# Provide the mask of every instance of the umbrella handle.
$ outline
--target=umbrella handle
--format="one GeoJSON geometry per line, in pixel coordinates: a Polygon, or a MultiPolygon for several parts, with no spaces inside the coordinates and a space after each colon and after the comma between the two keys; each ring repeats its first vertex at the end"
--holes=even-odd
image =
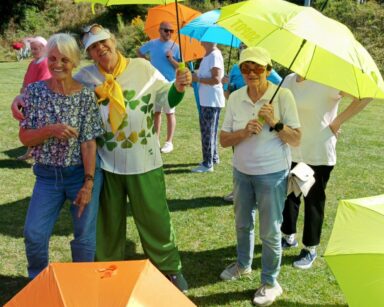
{"type": "Polygon", "coordinates": [[[181,41],[180,31],[179,18],[178,1],[176,0],[175,1],[176,16],[177,32],[179,42],[180,46],[179,44],[180,58],[181,62],[183,62],[182,46],[181,41]]]}

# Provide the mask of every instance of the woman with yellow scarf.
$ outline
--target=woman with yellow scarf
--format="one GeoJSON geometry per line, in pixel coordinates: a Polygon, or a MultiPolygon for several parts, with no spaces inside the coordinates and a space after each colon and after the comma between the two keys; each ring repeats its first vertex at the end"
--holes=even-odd
{"type": "Polygon", "coordinates": [[[154,104],[176,106],[183,98],[185,87],[191,83],[191,75],[188,70],[178,71],[176,80],[172,85],[146,60],[139,58],[125,58],[116,48],[116,40],[108,30],[99,25],[92,25],[86,30],[82,40],[85,48],[96,64],[84,68],[75,76],[77,80],[90,87],[94,88],[99,100],[100,111],[106,133],[98,141],[98,152],[101,158],[101,167],[104,171],[104,185],[101,195],[98,221],[96,261],[125,260],[127,196],[131,207],[133,217],[138,230],[144,251],[154,265],[161,271],[183,292],[187,291],[188,286],[181,272],[181,263],[166,199],[165,184],[160,151],[154,127],[154,104]]]}

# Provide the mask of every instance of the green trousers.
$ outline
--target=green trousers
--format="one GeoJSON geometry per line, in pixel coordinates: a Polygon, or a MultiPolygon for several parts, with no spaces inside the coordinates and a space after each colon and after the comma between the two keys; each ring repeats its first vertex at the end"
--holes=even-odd
{"type": "Polygon", "coordinates": [[[175,236],[166,199],[164,175],[162,167],[146,173],[134,175],[124,175],[116,174],[104,171],[104,183],[100,198],[100,205],[97,224],[96,261],[116,261],[125,259],[126,231],[127,196],[128,196],[133,216],[145,254],[158,269],[165,273],[178,273],[181,269],[181,263],[179,253],[175,241],[175,236]]]}

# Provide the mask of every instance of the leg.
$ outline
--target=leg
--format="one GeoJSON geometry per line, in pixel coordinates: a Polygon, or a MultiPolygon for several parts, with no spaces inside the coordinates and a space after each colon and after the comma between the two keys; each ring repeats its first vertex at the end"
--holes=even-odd
{"type": "Polygon", "coordinates": [[[28,263],[28,274],[30,278],[33,278],[41,272],[48,264],[48,254],[49,240],[55,223],[57,219],[65,199],[64,191],[60,183],[56,177],[54,171],[50,171],[43,168],[36,164],[33,169],[36,176],[36,181],[34,189],[27,213],[24,229],[25,246],[28,263]]]}
{"type": "Polygon", "coordinates": [[[213,162],[214,164],[218,164],[220,161],[218,151],[218,140],[217,135],[219,127],[219,120],[221,109],[222,108],[213,108],[215,109],[214,116],[214,128],[213,147],[213,162]]]}
{"type": "Polygon", "coordinates": [[[252,185],[251,176],[241,173],[235,169],[233,170],[234,182],[234,204],[235,218],[237,241],[237,259],[238,265],[242,268],[250,268],[252,264],[254,249],[254,226],[256,210],[256,204],[255,193],[252,185]]]}
{"type": "Polygon", "coordinates": [[[125,256],[126,230],[127,195],[126,189],[124,185],[124,175],[115,174],[104,171],[104,180],[100,198],[100,204],[97,222],[96,251],[96,261],[109,261],[124,260],[125,256]]]}
{"type": "MultiPolygon", "coordinates": [[[[176,126],[176,117],[174,111],[172,112],[174,113],[168,113],[166,114],[167,120],[167,139],[166,141],[170,143],[173,143],[173,139],[176,126]]],[[[171,111],[172,109],[174,110],[176,108],[172,108],[171,111]]]]}
{"type": "Polygon", "coordinates": [[[262,268],[261,280],[262,284],[266,284],[274,286],[280,270],[282,252],[281,243],[281,234],[280,229],[283,217],[282,215],[287,189],[287,179],[288,171],[284,170],[279,172],[263,175],[253,176],[253,182],[256,193],[257,207],[259,211],[259,226],[260,238],[262,242],[262,254],[261,258],[262,268]]]}
{"type": "Polygon", "coordinates": [[[158,137],[160,137],[161,127],[161,111],[159,112],[155,112],[154,117],[154,125],[155,131],[158,137]]]}
{"type": "Polygon", "coordinates": [[[125,176],[132,212],[140,237],[144,252],[158,269],[164,273],[178,273],[181,269],[181,263],[179,253],[175,241],[175,235],[171,220],[166,198],[164,175],[162,168],[159,168],[143,174],[125,176]]]}
{"type": "Polygon", "coordinates": [[[208,107],[201,107],[200,123],[202,143],[203,163],[204,167],[211,168],[213,165],[213,154],[214,150],[213,146],[214,134],[214,108],[208,107]]]}
{"type": "MultiPolygon", "coordinates": [[[[84,210],[80,217],[77,216],[78,212],[78,206],[71,204],[70,210],[74,227],[74,238],[71,243],[72,258],[74,262],[93,262],[95,258],[96,244],[96,225],[99,206],[99,200],[103,177],[101,167],[96,167],[95,171],[93,188],[91,201],[84,210]]],[[[78,171],[71,174],[66,178],[67,184],[67,197],[72,201],[74,200],[84,181],[84,169],[81,167],[78,171]]]]}
{"type": "MultiPolygon", "coordinates": [[[[285,235],[289,235],[296,234],[297,232],[297,223],[301,201],[301,196],[297,197],[296,197],[294,193],[292,193],[286,198],[283,213],[283,221],[282,225],[281,230],[285,235]]],[[[291,166],[291,169],[295,167],[297,163],[293,162],[291,166]]]]}
{"type": "Polygon", "coordinates": [[[324,217],[324,212],[326,197],[325,191],[327,183],[330,177],[331,171],[333,170],[333,166],[311,166],[315,172],[314,176],[316,181],[310,190],[308,194],[304,199],[305,209],[304,219],[303,242],[304,246],[315,246],[319,245],[324,217]]]}

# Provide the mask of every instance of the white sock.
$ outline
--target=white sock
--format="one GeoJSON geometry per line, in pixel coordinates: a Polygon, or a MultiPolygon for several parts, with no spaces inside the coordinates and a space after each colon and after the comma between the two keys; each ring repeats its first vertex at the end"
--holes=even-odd
{"type": "Polygon", "coordinates": [[[315,254],[316,252],[316,247],[318,246],[305,246],[305,247],[311,254],[315,254]]]}
{"type": "Polygon", "coordinates": [[[283,236],[287,242],[288,244],[292,244],[294,242],[295,238],[295,234],[291,234],[289,235],[283,234],[283,236]]]}

